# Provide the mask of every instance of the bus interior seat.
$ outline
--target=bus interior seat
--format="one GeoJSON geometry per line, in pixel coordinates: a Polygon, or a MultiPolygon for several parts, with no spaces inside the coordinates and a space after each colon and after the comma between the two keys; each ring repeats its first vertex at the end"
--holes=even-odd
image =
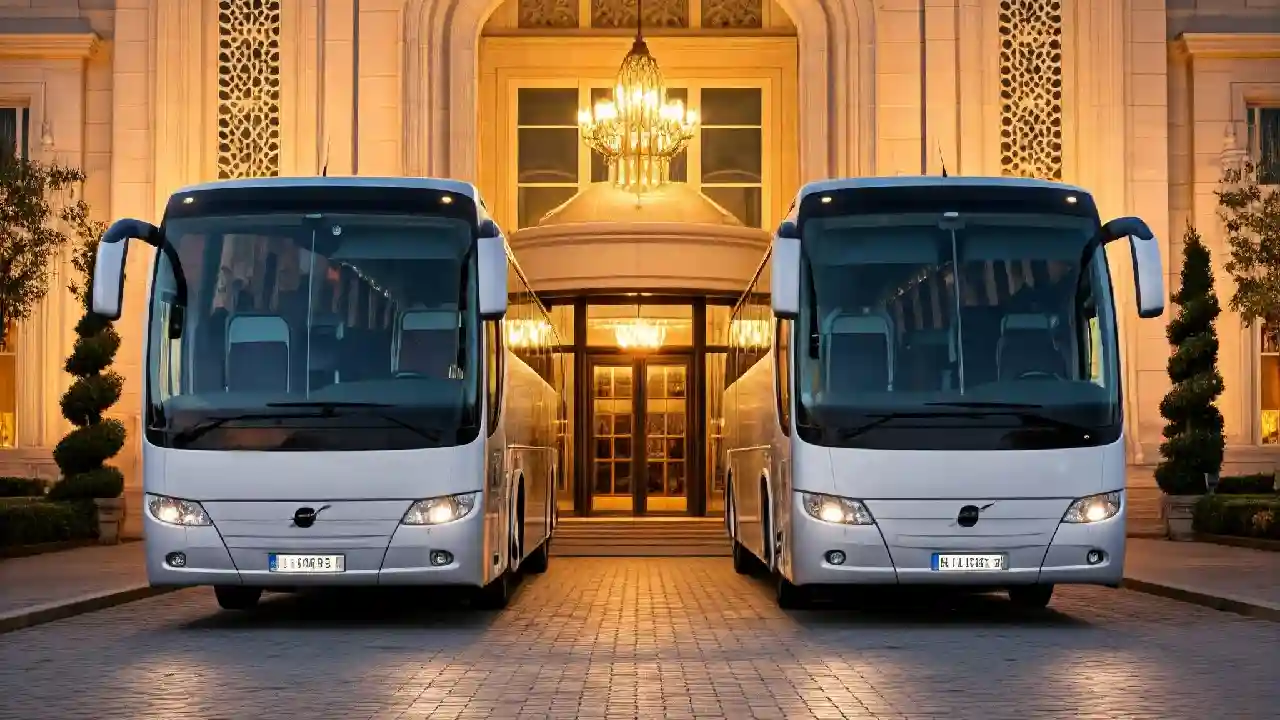
{"type": "Polygon", "coordinates": [[[954,331],[948,329],[921,329],[909,334],[899,361],[901,370],[895,378],[898,388],[922,392],[948,390],[952,387],[956,350],[954,331]]]}
{"type": "Polygon", "coordinates": [[[885,314],[872,312],[848,313],[837,310],[828,315],[823,334],[827,366],[824,370],[827,392],[837,395],[847,392],[891,391],[893,387],[893,367],[894,359],[891,322],[885,314]],[[839,358],[833,366],[833,357],[839,358]]]}
{"type": "Polygon", "coordinates": [[[309,386],[313,389],[341,381],[341,347],[345,334],[345,324],[341,318],[333,313],[313,317],[311,326],[308,351],[310,355],[307,365],[309,372],[309,386]]]}
{"type": "Polygon", "coordinates": [[[1051,374],[1066,377],[1065,361],[1055,342],[1053,317],[1042,314],[1009,314],[1002,319],[1000,337],[997,345],[997,361],[1000,380],[1012,380],[1030,372],[1051,374]]]}
{"type": "Polygon", "coordinates": [[[456,363],[458,334],[458,312],[454,307],[427,308],[419,306],[411,308],[402,313],[398,319],[393,351],[393,373],[406,372],[441,378],[449,378],[449,369],[456,363]]]}
{"type": "Polygon", "coordinates": [[[968,306],[961,309],[960,342],[964,363],[964,385],[971,387],[997,381],[999,376],[998,367],[999,343],[1004,312],[997,306],[968,306]]]}
{"type": "Polygon", "coordinates": [[[226,390],[234,392],[290,392],[290,360],[291,356],[290,327],[286,320],[278,315],[237,313],[229,317],[226,336],[226,390]]]}

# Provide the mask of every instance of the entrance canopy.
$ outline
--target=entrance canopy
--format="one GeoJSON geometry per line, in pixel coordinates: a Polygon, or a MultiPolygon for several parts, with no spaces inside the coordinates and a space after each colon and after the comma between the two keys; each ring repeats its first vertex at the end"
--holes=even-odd
{"type": "Polygon", "coordinates": [[[509,241],[534,291],[542,292],[593,290],[698,290],[718,292],[742,292],[755,272],[771,236],[766,231],[745,226],[717,204],[684,183],[671,183],[638,197],[607,182],[593,184],[542,218],[537,225],[511,233],[509,241]]]}

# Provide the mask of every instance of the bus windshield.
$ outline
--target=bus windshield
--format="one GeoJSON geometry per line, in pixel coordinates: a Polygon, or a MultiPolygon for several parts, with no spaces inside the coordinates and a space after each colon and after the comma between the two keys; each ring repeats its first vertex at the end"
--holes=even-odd
{"type": "Polygon", "coordinates": [[[802,224],[801,309],[795,327],[798,430],[805,441],[828,446],[892,449],[1031,449],[1097,445],[1117,441],[1121,431],[1119,376],[1112,291],[1104,249],[1089,244],[1097,228],[1096,219],[1077,215],[1020,213],[942,213],[837,215],[809,219],[802,224]]]}
{"type": "Polygon", "coordinates": [[[147,399],[147,439],[162,447],[209,450],[391,450],[464,444],[478,436],[479,346],[473,223],[457,217],[387,213],[235,212],[167,218],[163,232],[172,249],[157,256],[150,314],[147,399]]]}

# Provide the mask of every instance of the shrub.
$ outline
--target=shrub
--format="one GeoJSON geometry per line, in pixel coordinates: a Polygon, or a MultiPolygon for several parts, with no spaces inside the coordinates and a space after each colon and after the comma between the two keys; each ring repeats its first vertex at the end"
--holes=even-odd
{"type": "Polygon", "coordinates": [[[95,538],[97,533],[96,510],[90,502],[63,502],[33,501],[25,503],[0,504],[0,546],[15,546],[95,538]]]}
{"type": "Polygon", "coordinates": [[[1275,484],[1276,480],[1273,473],[1259,473],[1250,475],[1234,476],[1221,476],[1216,492],[1220,494],[1239,495],[1264,495],[1276,492],[1275,484]]]}
{"type": "Polygon", "coordinates": [[[1280,496],[1272,495],[1207,495],[1199,499],[1193,511],[1193,529],[1201,533],[1280,540],[1280,496]]]}
{"type": "Polygon", "coordinates": [[[1223,417],[1214,403],[1223,390],[1223,380],[1216,367],[1218,344],[1214,323],[1221,310],[1214,289],[1210,254],[1197,231],[1188,225],[1184,239],[1184,253],[1180,288],[1172,299],[1180,308],[1178,315],[1168,323],[1167,337],[1174,350],[1166,365],[1173,386],[1160,403],[1160,413],[1168,422],[1163,430],[1164,442],[1160,445],[1161,460],[1155,471],[1155,478],[1161,490],[1167,495],[1194,495],[1206,492],[1204,475],[1220,473],[1224,452],[1223,417]]]}
{"type": "Polygon", "coordinates": [[[0,477],[0,497],[36,497],[43,496],[45,492],[45,482],[37,478],[9,477],[0,477]]]}
{"type": "Polygon", "coordinates": [[[125,428],[117,419],[104,419],[104,413],[120,398],[124,378],[109,369],[120,346],[120,338],[109,320],[90,311],[89,304],[90,281],[98,241],[106,225],[90,220],[86,206],[82,202],[70,219],[79,239],[72,265],[81,277],[68,287],[86,310],[75,329],[77,340],[63,368],[76,379],[62,397],[60,403],[63,415],[75,428],[54,447],[53,456],[64,478],[50,490],[49,498],[53,500],[70,500],[120,497],[125,479],[119,469],[105,464],[123,448],[126,438],[125,428]]]}

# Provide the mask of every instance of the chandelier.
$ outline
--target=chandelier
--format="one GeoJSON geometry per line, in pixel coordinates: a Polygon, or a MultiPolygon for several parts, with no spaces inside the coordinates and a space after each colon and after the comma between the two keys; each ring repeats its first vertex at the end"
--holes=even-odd
{"type": "Polygon", "coordinates": [[[657,61],[650,53],[642,35],[642,16],[643,0],[637,0],[637,32],[632,48],[622,61],[617,76],[612,99],[597,102],[593,108],[579,111],[579,126],[585,145],[603,156],[614,173],[613,183],[620,188],[639,194],[667,183],[671,160],[684,150],[693,136],[697,117],[679,101],[666,102],[666,91],[657,61]]]}
{"type": "Polygon", "coordinates": [[[614,327],[615,341],[620,350],[655,350],[661,348],[666,339],[667,329],[662,323],[637,318],[633,321],[617,323],[614,327]]]}

